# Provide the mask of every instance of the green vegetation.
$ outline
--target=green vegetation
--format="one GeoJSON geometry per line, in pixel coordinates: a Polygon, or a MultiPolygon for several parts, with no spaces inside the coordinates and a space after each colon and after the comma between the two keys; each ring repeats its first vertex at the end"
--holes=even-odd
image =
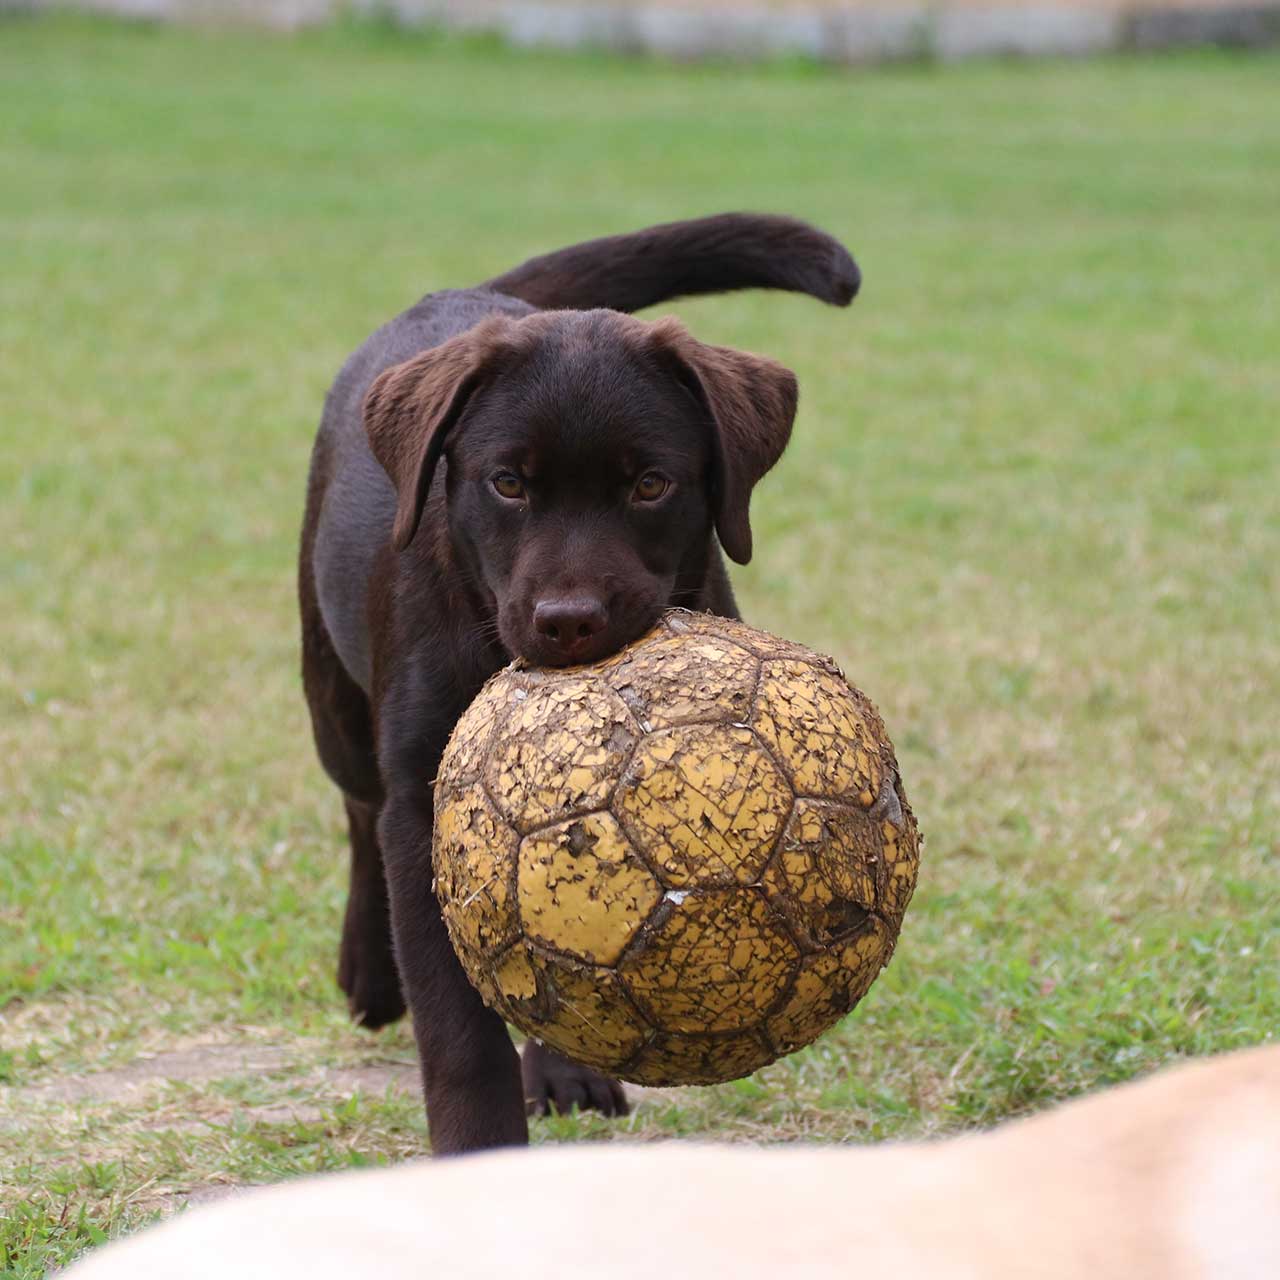
{"type": "Polygon", "coordinates": [[[800,374],[803,404],[792,450],[756,497],[757,561],[736,576],[748,618],[833,653],[881,705],[929,844],[898,957],[854,1016],[816,1046],[737,1085],[645,1095],[629,1123],[566,1117],[535,1125],[537,1141],[668,1134],[750,1139],[877,1139],[982,1125],[1167,1061],[1260,1041],[1280,1027],[1280,307],[1280,82],[1275,61],[1221,56],[846,74],[800,66],[702,69],[539,55],[357,28],[296,38],[9,18],[0,28],[0,1035],[0,1273],[32,1278],[92,1242],[221,1185],[407,1156],[425,1143],[406,1028],[373,1037],[348,1029],[332,976],[345,877],[340,804],[313,758],[297,671],[292,566],[310,438],[328,380],[365,333],[429,288],[473,282],[536,251],[657,220],[735,207],[795,211],[844,236],[866,268],[865,295],[845,314],[796,298],[748,294],[678,307],[700,337],[774,354],[800,374]]]}

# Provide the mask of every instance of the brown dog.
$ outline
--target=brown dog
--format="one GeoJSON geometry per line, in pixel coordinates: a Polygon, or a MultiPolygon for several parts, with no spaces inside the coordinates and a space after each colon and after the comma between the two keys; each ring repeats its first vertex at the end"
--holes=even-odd
{"type": "Polygon", "coordinates": [[[1280,1275],[1280,1045],[1178,1068],[985,1134],[936,1143],[840,1149],[806,1146],[759,1150],[662,1144],[565,1146],[312,1179],[245,1194],[103,1251],[70,1273],[70,1280],[271,1280],[296,1275],[312,1280],[405,1280],[424,1275],[470,1280],[518,1274],[531,1280],[702,1280],[837,1280],[1273,1280],[1280,1275]],[[566,1186],[611,1212],[566,1215],[566,1186]]]}
{"type": "Polygon", "coordinates": [[[531,261],[479,288],[430,295],[378,331],[347,361],[329,394],[312,459],[299,574],[305,688],[321,763],[344,793],[353,856],[338,976],[356,1019],[375,1028],[412,1009],[434,1151],[453,1152],[527,1141],[526,1110],[579,1105],[617,1114],[627,1107],[620,1085],[531,1044],[520,1063],[504,1025],[471,988],[452,952],[431,886],[432,779],[450,730],[487,677],[517,656],[551,666],[595,660],[642,634],[665,607],[677,605],[737,616],[717,542],[738,563],[750,558],[749,495],[788,443],[797,398],[794,376],[770,360],[698,342],[672,319],[647,324],[624,313],[675,296],[756,286],[796,290],[842,306],[854,297],[860,276],[849,254],[829,236],[791,219],[735,213],[587,243],[531,261]]]}

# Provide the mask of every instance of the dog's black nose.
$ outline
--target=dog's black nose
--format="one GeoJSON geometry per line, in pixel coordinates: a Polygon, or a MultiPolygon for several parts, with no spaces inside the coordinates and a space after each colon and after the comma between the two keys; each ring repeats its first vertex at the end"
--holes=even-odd
{"type": "Polygon", "coordinates": [[[603,603],[590,597],[579,596],[539,600],[535,606],[533,615],[534,627],[551,649],[564,657],[571,658],[586,650],[594,637],[604,630],[607,620],[607,614],[603,603]]]}

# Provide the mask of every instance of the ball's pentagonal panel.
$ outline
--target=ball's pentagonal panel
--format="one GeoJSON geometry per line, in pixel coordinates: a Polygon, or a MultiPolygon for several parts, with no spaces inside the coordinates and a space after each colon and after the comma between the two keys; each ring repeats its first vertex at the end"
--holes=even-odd
{"type": "Polygon", "coordinates": [[[436,889],[455,945],[481,955],[512,942],[519,933],[512,892],[512,870],[518,840],[510,827],[499,818],[479,784],[474,783],[460,790],[446,807],[435,815],[435,844],[436,889]]]}
{"type": "Polygon", "coordinates": [[[740,623],[676,610],[666,614],[648,635],[599,665],[554,672],[510,668],[494,677],[462,718],[440,765],[436,787],[435,880],[458,959],[487,1004],[548,1047],[607,1072],[649,1084],[709,1083],[745,1074],[819,1035],[859,999],[891,954],[916,878],[920,840],[879,715],[827,659],[740,623]]]}
{"type": "Polygon", "coordinates": [[[592,964],[612,965],[662,896],[662,888],[635,854],[613,815],[596,811],[526,836],[520,847],[517,878],[520,919],[526,937],[551,949],[570,953],[592,964]]]}
{"type": "Polygon", "coordinates": [[[767,1033],[779,1053],[788,1053],[810,1042],[835,1021],[852,1009],[866,992],[892,953],[893,944],[885,925],[874,917],[868,917],[859,932],[827,950],[807,956],[784,1003],[766,1022],[767,1033]]]}
{"type": "Polygon", "coordinates": [[[622,766],[636,743],[636,727],[622,700],[587,672],[571,672],[517,687],[517,704],[507,715],[493,741],[484,775],[486,786],[505,816],[521,833],[551,824],[575,814],[606,806],[622,766]]]}
{"type": "Polygon", "coordinates": [[[798,952],[758,891],[742,889],[697,892],[669,891],[660,910],[618,968],[628,990],[652,1023],[665,1031],[683,1033],[734,1031],[759,1024],[790,980],[798,963],[798,952]]]}
{"type": "Polygon", "coordinates": [[[660,1034],[626,1065],[625,1078],[646,1085],[667,1085],[677,1080],[687,1084],[710,1085],[745,1076],[774,1060],[779,1053],[758,1029],[724,1036],[660,1034]]]}
{"type": "Polygon", "coordinates": [[[614,810],[636,846],[665,883],[675,888],[753,884],[767,862],[784,823],[791,799],[790,786],[750,730],[731,723],[724,725],[698,725],[651,733],[638,746],[612,804],[614,810]]]}
{"type": "Polygon", "coordinates": [[[855,799],[869,808],[879,791],[881,778],[879,726],[874,711],[833,669],[788,659],[766,661],[761,672],[753,725],[788,771],[799,795],[855,799]]]}
{"type": "Polygon", "coordinates": [[[700,721],[745,722],[750,714],[759,665],[750,653],[712,632],[687,637],[674,633],[656,636],[647,646],[624,650],[607,674],[607,683],[621,697],[646,732],[700,721]]]}

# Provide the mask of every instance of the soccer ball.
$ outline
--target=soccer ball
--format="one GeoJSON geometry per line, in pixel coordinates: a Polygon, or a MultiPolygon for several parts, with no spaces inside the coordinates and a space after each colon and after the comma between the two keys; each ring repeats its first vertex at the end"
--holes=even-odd
{"type": "Polygon", "coordinates": [[[714,1083],[742,1076],[812,1041],[856,1004],[889,959],[916,880],[920,840],[883,724],[873,707],[828,658],[735,621],[673,609],[649,634],[600,664],[559,670],[508,668],[490,680],[456,725],[436,778],[433,856],[438,897],[458,958],[485,1002],[522,1031],[570,1058],[624,1079],[651,1085],[714,1083]]]}

